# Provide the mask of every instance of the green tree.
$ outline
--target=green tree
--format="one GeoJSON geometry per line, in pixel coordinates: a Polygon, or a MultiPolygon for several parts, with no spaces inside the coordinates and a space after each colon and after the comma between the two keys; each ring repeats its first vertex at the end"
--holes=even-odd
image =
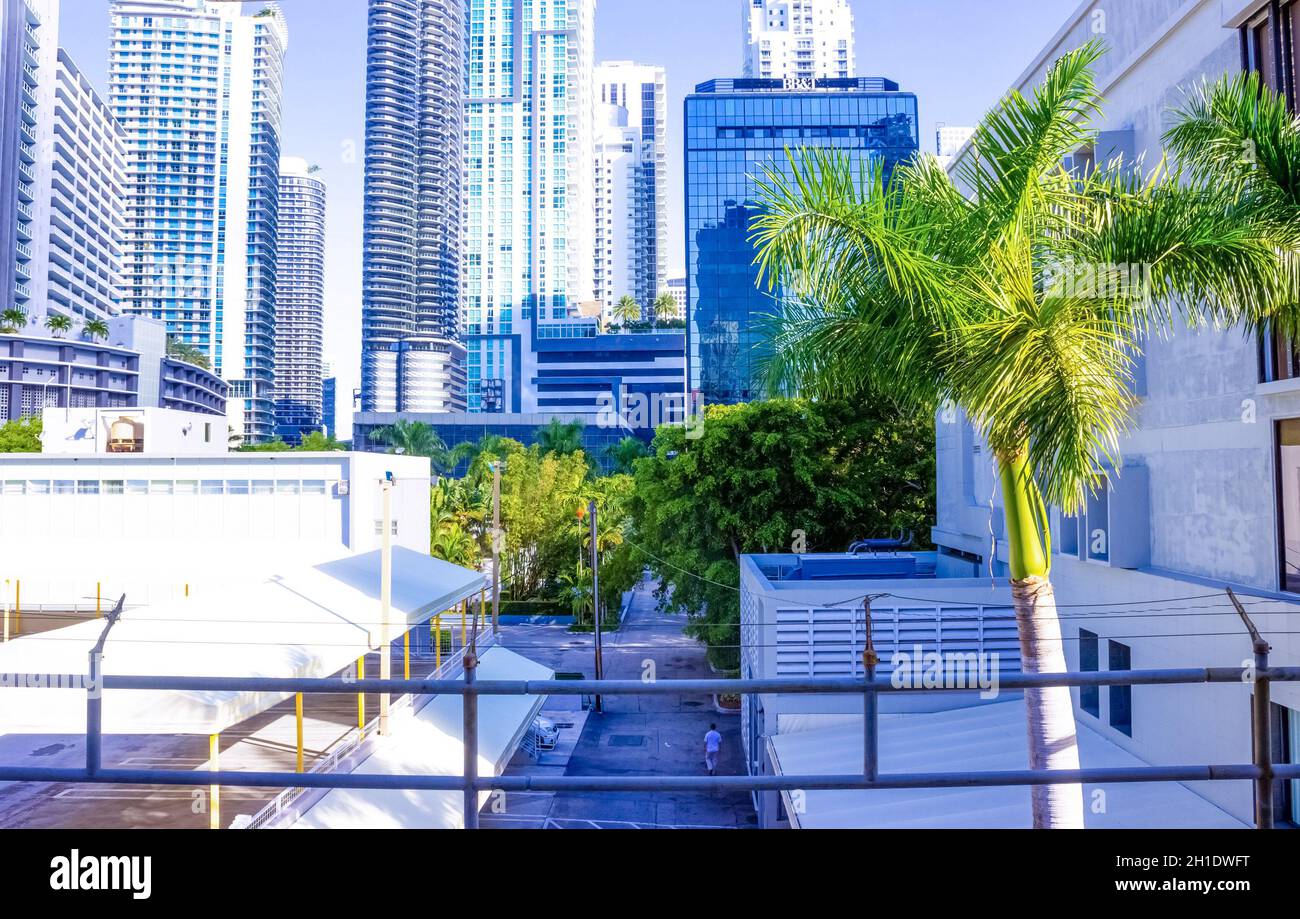
{"type": "Polygon", "coordinates": [[[443,473],[455,468],[459,461],[459,453],[448,448],[443,440],[431,426],[423,422],[400,419],[392,425],[377,429],[371,434],[375,440],[389,445],[389,452],[429,458],[435,473],[443,473]]]}
{"type": "MultiPolygon", "coordinates": [[[[827,152],[792,155],[793,180],[770,169],[761,192],[764,209],[753,225],[762,271],[791,295],[773,322],[768,382],[808,394],[884,392],[929,410],[946,399],[963,410],[989,445],[1003,494],[1012,593],[1026,672],[1059,672],[1066,668],[1050,577],[1046,503],[1071,511],[1118,466],[1118,440],[1133,404],[1131,367],[1146,335],[1174,328],[1175,321],[1255,329],[1271,319],[1294,329],[1295,270],[1279,271],[1279,250],[1294,255],[1294,237],[1255,219],[1228,183],[1183,181],[1160,166],[1147,176],[1132,164],[1116,163],[1082,176],[1063,169],[1062,158],[1092,142],[1090,123],[1100,106],[1092,69],[1103,47],[1090,43],[1059,58],[1031,99],[1013,91],[980,123],[958,176],[971,195],[964,195],[930,156],[899,166],[888,183],[880,167],[856,174],[843,157],[827,152]],[[1148,266],[1141,284],[1095,283],[1096,271],[1120,272],[1128,266],[1148,266]]],[[[1033,769],[1079,768],[1069,689],[1026,690],[1030,764],[1033,769]]],[[[1034,826],[1082,826],[1082,793],[1078,785],[1043,785],[1032,789],[1034,826]]]]}
{"type": "Polygon", "coordinates": [[[625,294],[617,301],[612,309],[612,314],[615,319],[626,325],[640,321],[642,317],[641,307],[633,297],[625,294]]]}
{"type": "Polygon", "coordinates": [[[574,565],[579,557],[577,510],[586,504],[587,463],[582,453],[565,454],[542,451],[536,445],[509,458],[501,479],[501,516],[505,539],[505,551],[502,558],[503,576],[509,583],[514,597],[537,598],[558,573],[574,565]]]}
{"type": "Polygon", "coordinates": [[[348,449],[347,445],[339,441],[331,434],[318,431],[311,431],[302,436],[299,446],[295,449],[304,452],[331,452],[344,451],[348,449]]]}
{"type": "Polygon", "coordinates": [[[563,455],[573,454],[582,450],[582,434],[585,424],[580,420],[564,422],[554,417],[548,424],[537,431],[536,443],[542,453],[555,453],[563,455]]]}
{"type": "Polygon", "coordinates": [[[291,450],[291,446],[278,436],[270,440],[261,443],[249,444],[243,444],[237,447],[237,452],[287,452],[291,450]]]}
{"type": "Polygon", "coordinates": [[[59,314],[51,313],[46,318],[44,324],[54,337],[61,338],[73,329],[73,321],[70,317],[59,314]]]}
{"type": "Polygon", "coordinates": [[[110,329],[106,321],[97,318],[93,318],[85,321],[82,328],[83,334],[90,339],[95,339],[106,340],[110,334],[110,329]]]}
{"type": "Polygon", "coordinates": [[[42,452],[41,436],[43,424],[42,419],[39,415],[27,415],[0,425],[0,453],[37,453],[42,452]]]}
{"type": "Polygon", "coordinates": [[[672,295],[666,291],[659,294],[654,301],[652,309],[653,317],[656,323],[666,323],[676,318],[678,311],[677,301],[672,295]]]}
{"type": "Polygon", "coordinates": [[[662,426],[656,431],[652,455],[636,463],[635,489],[628,502],[638,562],[651,568],[661,578],[660,599],[690,613],[689,632],[708,644],[710,661],[725,670],[738,668],[739,555],[754,552],[785,552],[802,545],[809,551],[842,551],[855,539],[886,534],[897,528],[926,532],[934,513],[933,417],[924,411],[900,411],[878,396],[853,402],[776,399],[747,405],[707,406],[699,439],[688,439],[682,427],[662,426]]]}
{"type": "Polygon", "coordinates": [[[168,356],[204,369],[211,370],[211,363],[208,355],[201,350],[189,344],[175,339],[169,336],[166,348],[168,356]]]}
{"type": "Polygon", "coordinates": [[[26,310],[20,307],[12,306],[0,313],[0,333],[16,333],[24,330],[28,321],[28,314],[26,310]]]}
{"type": "Polygon", "coordinates": [[[607,448],[606,453],[611,462],[615,472],[622,473],[630,473],[634,471],[634,465],[636,460],[648,455],[651,451],[645,442],[635,436],[628,436],[623,438],[617,443],[607,448]]]}

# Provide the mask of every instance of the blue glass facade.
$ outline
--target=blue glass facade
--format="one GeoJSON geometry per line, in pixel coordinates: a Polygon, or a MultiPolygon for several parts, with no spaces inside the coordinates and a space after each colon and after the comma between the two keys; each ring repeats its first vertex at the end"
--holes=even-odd
{"type": "Polygon", "coordinates": [[[891,81],[874,78],[826,78],[790,91],[785,81],[769,79],[714,80],[700,85],[685,100],[685,160],[687,295],[687,385],[709,403],[740,403],[761,397],[755,379],[756,363],[762,344],[754,320],[775,310],[780,298],[760,288],[754,250],[749,241],[751,222],[758,212],[757,185],[769,164],[789,173],[786,149],[821,147],[843,151],[855,167],[883,157],[888,168],[916,154],[919,143],[916,95],[903,92],[891,81]]]}

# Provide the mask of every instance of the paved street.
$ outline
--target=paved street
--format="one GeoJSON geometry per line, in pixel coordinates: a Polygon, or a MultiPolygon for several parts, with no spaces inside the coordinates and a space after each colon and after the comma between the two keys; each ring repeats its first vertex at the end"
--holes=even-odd
{"type": "MultiPolygon", "coordinates": [[[[723,737],[719,774],[744,774],[738,716],[717,714],[708,695],[605,697],[603,713],[589,712],[568,762],[549,753],[537,764],[521,753],[512,762],[507,774],[616,775],[703,775],[703,737],[713,722],[723,737]]],[[[531,793],[506,795],[503,814],[500,801],[484,810],[481,822],[484,827],[611,828],[690,827],[736,828],[754,826],[754,813],[747,793],[577,793],[531,793]]],[[[651,582],[638,588],[622,629],[606,636],[604,656],[605,676],[611,679],[641,679],[645,668],[653,666],[658,680],[712,677],[701,645],[684,635],[685,616],[657,613],[651,582]]],[[[502,628],[506,645],[558,671],[593,673],[592,636],[567,633],[564,626],[513,626],[502,628]]],[[[573,722],[581,701],[576,697],[551,697],[542,713],[559,724],[573,722]]]]}

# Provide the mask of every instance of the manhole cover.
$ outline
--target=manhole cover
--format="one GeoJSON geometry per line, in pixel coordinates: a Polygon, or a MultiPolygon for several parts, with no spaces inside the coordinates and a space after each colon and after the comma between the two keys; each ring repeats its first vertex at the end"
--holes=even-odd
{"type": "Polygon", "coordinates": [[[609,741],[609,746],[622,746],[624,747],[643,746],[647,738],[643,735],[611,735],[609,741]]]}

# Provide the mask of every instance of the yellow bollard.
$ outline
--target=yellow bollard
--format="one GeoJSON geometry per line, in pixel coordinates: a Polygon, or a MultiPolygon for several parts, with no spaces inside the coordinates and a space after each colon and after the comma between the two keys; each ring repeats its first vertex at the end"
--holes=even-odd
{"type": "Polygon", "coordinates": [[[435,657],[435,666],[440,668],[442,659],[441,638],[441,613],[434,617],[433,623],[434,627],[435,657]]]}
{"type": "Polygon", "coordinates": [[[468,633],[467,628],[467,622],[468,600],[464,599],[461,604],[460,612],[462,647],[466,646],[468,642],[467,637],[468,633]]]}
{"type": "MultiPolygon", "coordinates": [[[[359,739],[364,738],[365,712],[365,693],[358,693],[358,721],[359,739]]],[[[364,679],[364,655],[358,658],[357,667],[358,679],[364,679]]]]}
{"type": "Polygon", "coordinates": [[[303,712],[303,693],[297,693],[295,702],[297,746],[296,753],[296,770],[299,774],[304,772],[304,735],[303,712]]]}
{"type": "Polygon", "coordinates": [[[97,582],[96,589],[96,617],[97,619],[102,617],[102,582],[97,582]]]}
{"type": "Polygon", "coordinates": [[[404,641],[404,680],[410,680],[410,631],[404,633],[403,639],[404,641]]]}
{"type": "MultiPolygon", "coordinates": [[[[210,829],[220,829],[220,786],[215,784],[210,786],[210,800],[209,804],[210,824],[210,829]]],[[[219,772],[219,734],[211,734],[210,739],[210,771],[219,772]]]]}
{"type": "Polygon", "coordinates": [[[14,636],[16,637],[21,634],[21,579],[15,580],[14,636]]]}
{"type": "Polygon", "coordinates": [[[184,589],[184,595],[187,599],[189,596],[189,584],[185,582],[184,589]]]}

